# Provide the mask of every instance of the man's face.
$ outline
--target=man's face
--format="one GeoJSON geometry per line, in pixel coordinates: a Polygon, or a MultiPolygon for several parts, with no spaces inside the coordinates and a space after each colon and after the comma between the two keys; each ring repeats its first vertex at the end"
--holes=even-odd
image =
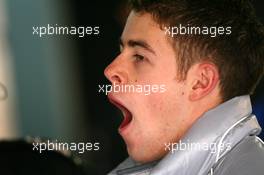
{"type": "Polygon", "coordinates": [[[125,141],[129,155],[135,160],[141,162],[148,162],[159,159],[166,154],[165,147],[165,143],[174,142],[180,138],[186,130],[186,111],[188,111],[187,100],[185,93],[186,86],[184,81],[179,82],[177,79],[177,69],[175,53],[165,34],[165,31],[161,30],[159,25],[153,20],[150,14],[145,13],[139,14],[132,11],[129,16],[121,38],[121,52],[109,66],[105,70],[105,74],[112,84],[127,85],[164,85],[165,92],[152,93],[148,95],[144,93],[112,92],[108,95],[110,101],[121,109],[124,116],[124,120],[119,128],[119,132],[125,141]]]}

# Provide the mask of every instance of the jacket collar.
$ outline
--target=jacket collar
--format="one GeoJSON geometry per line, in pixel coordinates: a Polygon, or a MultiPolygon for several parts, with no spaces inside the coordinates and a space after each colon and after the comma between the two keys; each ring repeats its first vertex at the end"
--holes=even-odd
{"type": "Polygon", "coordinates": [[[259,134],[261,129],[254,115],[251,115],[252,109],[249,96],[241,96],[232,99],[207,112],[201,117],[196,122],[182,139],[181,142],[186,143],[198,143],[201,145],[216,145],[215,150],[209,149],[187,149],[183,151],[178,151],[169,153],[153,170],[153,175],[159,174],[160,175],[169,175],[179,171],[181,175],[203,174],[207,174],[214,165],[218,159],[224,155],[241,140],[248,135],[255,134],[259,134]],[[223,146],[221,151],[218,146],[223,146]]]}

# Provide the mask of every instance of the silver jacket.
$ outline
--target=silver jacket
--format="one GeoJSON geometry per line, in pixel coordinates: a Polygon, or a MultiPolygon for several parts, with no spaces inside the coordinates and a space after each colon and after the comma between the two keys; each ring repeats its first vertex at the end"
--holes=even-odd
{"type": "Polygon", "coordinates": [[[193,147],[197,149],[188,149],[180,150],[178,145],[177,149],[171,149],[169,153],[161,160],[147,164],[138,164],[130,158],[128,158],[123,162],[119,166],[109,173],[109,175],[264,175],[264,144],[262,140],[256,136],[260,133],[261,129],[256,118],[252,113],[252,108],[249,96],[240,96],[232,99],[207,112],[197,120],[193,126],[189,130],[185,136],[181,139],[181,143],[194,143],[198,145],[209,145],[211,149],[205,149],[209,147],[193,147]]]}

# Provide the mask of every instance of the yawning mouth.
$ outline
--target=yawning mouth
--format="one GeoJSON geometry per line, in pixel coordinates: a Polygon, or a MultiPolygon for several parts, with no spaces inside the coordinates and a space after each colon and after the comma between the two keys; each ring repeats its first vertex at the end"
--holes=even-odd
{"type": "Polygon", "coordinates": [[[124,117],[122,122],[119,127],[119,131],[121,131],[125,129],[130,123],[132,120],[132,115],[130,111],[123,105],[120,103],[122,102],[120,102],[115,99],[109,94],[108,97],[109,101],[119,109],[122,111],[123,117],[124,117]]]}

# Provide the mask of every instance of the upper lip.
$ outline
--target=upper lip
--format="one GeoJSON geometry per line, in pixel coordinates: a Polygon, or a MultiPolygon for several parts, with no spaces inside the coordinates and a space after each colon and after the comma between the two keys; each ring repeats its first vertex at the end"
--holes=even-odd
{"type": "Polygon", "coordinates": [[[116,101],[119,101],[111,94],[113,93],[109,93],[107,96],[110,102],[113,103],[121,103],[116,101]]]}
{"type": "Polygon", "coordinates": [[[116,98],[110,93],[109,92],[108,97],[109,101],[114,105],[120,109],[121,111],[126,110],[128,110],[124,104],[119,100],[116,98]]]}

